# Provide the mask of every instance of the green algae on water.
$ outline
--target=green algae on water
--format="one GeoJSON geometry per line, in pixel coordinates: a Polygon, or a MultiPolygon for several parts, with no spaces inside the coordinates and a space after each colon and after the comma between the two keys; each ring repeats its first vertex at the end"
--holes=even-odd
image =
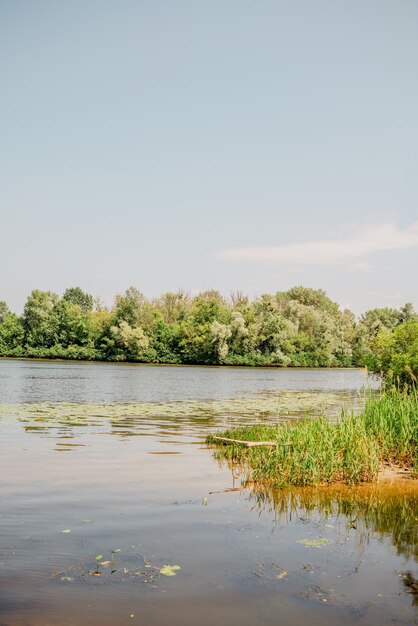
{"type": "Polygon", "coordinates": [[[189,418],[210,419],[214,417],[238,417],[256,420],[298,417],[309,414],[334,413],[341,404],[342,398],[341,394],[325,392],[281,391],[276,393],[266,392],[255,396],[202,401],[154,402],[132,403],[84,403],[50,402],[11,404],[0,404],[0,418],[16,418],[37,424],[64,423],[68,426],[83,426],[104,420],[121,421],[129,417],[189,418]]]}

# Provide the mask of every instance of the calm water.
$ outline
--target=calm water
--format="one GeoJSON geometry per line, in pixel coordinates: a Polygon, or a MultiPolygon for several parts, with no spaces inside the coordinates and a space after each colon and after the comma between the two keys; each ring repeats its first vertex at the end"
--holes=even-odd
{"type": "Polygon", "coordinates": [[[164,367],[22,361],[0,361],[0,494],[0,625],[110,625],[129,624],[178,626],[220,624],[245,625],[418,624],[416,608],[418,600],[418,489],[414,483],[352,489],[314,490],[268,493],[241,487],[240,478],[229,467],[219,467],[204,443],[205,435],[225,425],[324,412],[334,416],[342,404],[357,406],[361,401],[360,389],[369,383],[361,370],[291,370],[164,367]],[[166,565],[181,567],[168,577],[159,571],[166,565]]]}

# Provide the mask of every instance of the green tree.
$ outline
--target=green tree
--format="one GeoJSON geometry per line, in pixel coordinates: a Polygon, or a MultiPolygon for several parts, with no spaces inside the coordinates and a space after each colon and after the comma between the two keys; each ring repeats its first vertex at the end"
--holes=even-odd
{"type": "Polygon", "coordinates": [[[72,287],[66,289],[63,295],[63,300],[79,306],[81,310],[86,312],[93,310],[93,296],[85,292],[79,287],[72,287]]]}
{"type": "Polygon", "coordinates": [[[399,311],[399,315],[400,323],[404,323],[409,321],[413,321],[418,322],[418,315],[414,310],[412,303],[407,303],[401,307],[399,311]]]}
{"type": "Polygon", "coordinates": [[[210,325],[210,329],[211,341],[216,357],[216,362],[220,363],[224,363],[228,354],[229,350],[228,340],[229,340],[232,334],[231,330],[229,326],[225,324],[223,324],[216,320],[214,320],[210,325]]]}
{"type": "Polygon", "coordinates": [[[220,344],[220,339],[217,335],[218,330],[211,325],[216,321],[226,326],[230,323],[231,314],[230,310],[225,301],[217,291],[210,290],[203,292],[194,298],[189,309],[187,318],[181,323],[179,347],[181,354],[182,361],[186,363],[193,363],[212,364],[219,363],[220,354],[219,349],[224,354],[225,348],[221,349],[220,344]]]}
{"type": "Polygon", "coordinates": [[[291,361],[291,355],[294,351],[294,343],[297,333],[297,327],[292,320],[288,319],[283,313],[275,297],[266,294],[254,303],[254,320],[250,327],[250,333],[253,350],[265,356],[269,363],[284,366],[289,365],[291,361]]]}
{"type": "Polygon", "coordinates": [[[83,308],[78,304],[76,304],[67,299],[62,299],[55,303],[52,312],[54,319],[53,325],[55,329],[55,343],[63,347],[67,348],[71,346],[88,346],[92,347],[94,343],[93,328],[91,321],[91,316],[87,309],[83,308]]]}
{"type": "Polygon", "coordinates": [[[147,350],[149,347],[149,339],[145,334],[142,328],[138,326],[131,327],[126,321],[122,320],[118,324],[117,326],[112,326],[110,330],[117,349],[117,356],[124,360],[141,360],[145,358],[147,350]]]}
{"type": "Polygon", "coordinates": [[[0,324],[5,317],[5,316],[9,314],[10,312],[9,308],[6,302],[4,301],[0,301],[0,324]]]}
{"type": "Polygon", "coordinates": [[[331,315],[336,315],[339,311],[339,306],[329,298],[324,290],[320,289],[318,290],[301,286],[297,286],[290,289],[286,292],[278,292],[276,295],[276,300],[281,304],[291,301],[295,301],[306,306],[310,306],[320,310],[325,311],[331,315]]]}
{"type": "Polygon", "coordinates": [[[375,336],[371,344],[371,353],[368,359],[368,365],[370,370],[376,373],[383,375],[386,380],[408,385],[416,385],[418,380],[418,322],[412,321],[407,321],[391,331],[383,329],[375,336]]]}
{"type": "Polygon", "coordinates": [[[295,356],[291,364],[299,366],[328,366],[332,365],[332,355],[333,351],[331,327],[332,323],[329,317],[322,311],[316,309],[312,306],[308,306],[292,300],[289,304],[288,311],[290,317],[297,328],[297,336],[295,342],[295,356]]]}
{"type": "Polygon", "coordinates": [[[22,321],[25,333],[25,341],[28,346],[46,348],[51,347],[56,341],[56,319],[53,313],[54,305],[59,301],[59,296],[53,292],[47,291],[33,290],[27,300],[24,309],[22,321]]]}
{"type": "Polygon", "coordinates": [[[4,356],[14,356],[12,355],[21,356],[24,352],[23,347],[24,335],[24,331],[22,323],[19,317],[15,314],[9,312],[2,316],[0,320],[0,354],[4,356]]]}
{"type": "Polygon", "coordinates": [[[338,314],[335,319],[335,329],[336,341],[334,349],[334,353],[337,365],[348,367],[353,365],[353,343],[356,331],[356,320],[354,314],[346,308],[343,312],[338,314]]]}
{"type": "Polygon", "coordinates": [[[156,310],[138,289],[130,287],[123,296],[117,294],[113,313],[113,318],[115,325],[121,321],[125,321],[132,327],[141,326],[147,334],[151,334],[155,322],[156,314],[156,310]]]}
{"type": "Polygon", "coordinates": [[[407,321],[418,321],[418,317],[414,311],[412,304],[407,303],[399,310],[387,307],[371,309],[360,316],[359,322],[352,342],[354,363],[360,365],[368,365],[372,356],[372,350],[371,345],[377,335],[382,331],[391,331],[407,321]]]}
{"type": "Polygon", "coordinates": [[[190,305],[190,299],[188,295],[181,291],[175,293],[168,292],[154,300],[154,305],[157,311],[159,311],[164,321],[168,324],[172,324],[185,319],[187,316],[190,305]]]}

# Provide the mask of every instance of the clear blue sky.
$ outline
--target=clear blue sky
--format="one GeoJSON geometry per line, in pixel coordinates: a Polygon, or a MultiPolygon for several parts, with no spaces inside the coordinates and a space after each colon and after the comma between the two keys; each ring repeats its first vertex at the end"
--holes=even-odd
{"type": "Polygon", "coordinates": [[[398,306],[409,300],[418,308],[418,35],[418,2],[414,0],[188,0],[144,1],[70,0],[0,0],[0,212],[0,297],[19,312],[31,288],[61,291],[76,284],[111,303],[115,293],[133,284],[150,297],[169,290],[239,289],[251,295],[282,290],[296,284],[325,288],[332,298],[358,312],[374,306],[398,306]]]}

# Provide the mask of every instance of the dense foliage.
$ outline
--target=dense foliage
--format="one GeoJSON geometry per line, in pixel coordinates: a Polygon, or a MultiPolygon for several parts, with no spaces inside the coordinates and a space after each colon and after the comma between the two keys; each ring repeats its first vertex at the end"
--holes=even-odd
{"type": "Polygon", "coordinates": [[[371,353],[367,359],[368,367],[373,371],[382,373],[388,382],[392,382],[396,385],[416,386],[418,381],[418,321],[411,320],[399,325],[391,331],[384,329],[380,330],[371,343],[370,349],[371,353]]]}
{"type": "Polygon", "coordinates": [[[0,356],[16,356],[166,363],[301,366],[341,366],[366,365],[377,371],[391,369],[402,378],[406,366],[417,372],[418,317],[409,303],[399,310],[387,308],[368,311],[357,320],[349,310],[343,310],[322,291],[299,286],[273,295],[266,294],[252,301],[240,293],[233,293],[228,301],[216,291],[207,291],[192,297],[183,292],[167,293],[156,299],[149,301],[136,289],[131,287],[122,295],[117,295],[113,307],[109,309],[78,287],[68,288],[61,298],[56,294],[48,291],[33,290],[28,298],[21,316],[11,312],[5,302],[0,302],[0,356]]]}

